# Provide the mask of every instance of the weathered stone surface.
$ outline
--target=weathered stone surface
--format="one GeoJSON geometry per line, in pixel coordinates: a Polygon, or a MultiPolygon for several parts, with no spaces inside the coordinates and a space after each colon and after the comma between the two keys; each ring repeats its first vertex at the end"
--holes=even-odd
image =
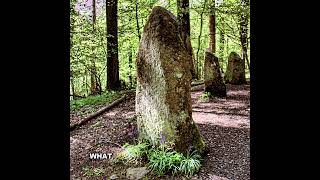
{"type": "Polygon", "coordinates": [[[110,180],[118,179],[119,177],[118,176],[114,174],[115,175],[111,175],[110,178],[110,180]]]}
{"type": "Polygon", "coordinates": [[[145,26],[139,48],[137,60],[137,77],[136,100],[136,111],[139,134],[139,138],[148,140],[155,145],[160,145],[160,140],[167,142],[174,143],[174,147],[177,151],[184,152],[192,146],[201,152],[205,149],[205,145],[197,127],[192,118],[191,97],[190,91],[191,87],[191,81],[190,62],[192,57],[188,54],[182,43],[178,30],[178,24],[175,17],[172,13],[161,7],[154,7],[145,26]]]}
{"type": "Polygon", "coordinates": [[[209,49],[207,49],[205,53],[204,73],[205,87],[205,92],[210,92],[211,96],[224,97],[226,96],[226,86],[223,80],[220,69],[218,58],[211,53],[209,49]]]}
{"type": "Polygon", "coordinates": [[[244,84],[246,83],[245,74],[245,62],[237,53],[233,52],[231,52],[228,58],[228,64],[227,69],[225,75],[225,83],[235,84],[239,85],[240,84],[244,84]]]}
{"type": "Polygon", "coordinates": [[[134,179],[136,180],[141,179],[148,173],[149,173],[150,170],[147,169],[147,167],[140,167],[138,168],[128,168],[126,174],[126,178],[129,179],[134,179]]]}

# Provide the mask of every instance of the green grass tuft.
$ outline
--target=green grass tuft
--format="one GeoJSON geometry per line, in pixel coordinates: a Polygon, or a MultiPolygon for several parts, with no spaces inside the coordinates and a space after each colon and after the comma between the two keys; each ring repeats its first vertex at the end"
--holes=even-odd
{"type": "Polygon", "coordinates": [[[105,175],[105,170],[101,168],[96,168],[84,167],[83,170],[85,176],[90,176],[88,177],[97,176],[101,176],[105,175]]]}
{"type": "Polygon", "coordinates": [[[149,168],[156,174],[160,176],[164,175],[166,173],[170,172],[174,175],[180,174],[183,175],[190,177],[197,172],[198,172],[201,166],[201,156],[195,152],[194,152],[189,155],[188,153],[185,157],[183,154],[173,151],[169,149],[150,149],[149,154],[148,152],[149,168]]]}
{"type": "Polygon", "coordinates": [[[156,149],[150,149],[150,150],[148,153],[148,158],[149,162],[148,164],[150,169],[158,175],[161,176],[170,171],[172,171],[172,174],[176,175],[179,171],[179,163],[183,160],[183,156],[182,154],[175,151],[170,151],[167,149],[160,149],[162,150],[156,149]]]}
{"type": "Polygon", "coordinates": [[[138,162],[146,153],[148,148],[148,144],[146,143],[139,143],[136,145],[130,145],[127,143],[123,146],[124,150],[119,153],[115,158],[115,162],[125,162],[134,163],[138,163],[138,162]]]}
{"type": "Polygon", "coordinates": [[[189,152],[187,155],[180,163],[179,169],[179,173],[187,175],[189,177],[190,177],[194,174],[200,170],[201,164],[201,156],[194,151],[189,156],[189,152]]]}

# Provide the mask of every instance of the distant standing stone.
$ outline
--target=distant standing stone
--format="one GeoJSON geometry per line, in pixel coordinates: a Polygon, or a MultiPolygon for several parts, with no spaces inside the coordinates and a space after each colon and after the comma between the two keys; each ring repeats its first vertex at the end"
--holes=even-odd
{"type": "Polygon", "coordinates": [[[233,52],[231,52],[228,59],[228,64],[227,69],[225,75],[225,83],[228,83],[236,85],[244,84],[246,83],[245,74],[245,63],[244,59],[241,59],[241,58],[237,53],[233,52]]]}
{"type": "Polygon", "coordinates": [[[221,74],[219,62],[217,57],[211,53],[209,49],[207,49],[205,53],[204,73],[205,92],[209,92],[212,96],[223,97],[227,96],[226,95],[226,86],[223,79],[221,74]]]}

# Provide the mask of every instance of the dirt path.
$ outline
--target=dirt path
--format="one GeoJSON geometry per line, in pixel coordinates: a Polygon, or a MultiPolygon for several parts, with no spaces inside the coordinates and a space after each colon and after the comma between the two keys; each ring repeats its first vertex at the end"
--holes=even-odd
{"type": "MultiPolygon", "coordinates": [[[[246,180],[250,179],[250,154],[249,150],[250,138],[250,122],[249,118],[250,108],[250,85],[244,85],[236,86],[234,85],[227,85],[227,98],[215,98],[205,103],[198,100],[202,92],[201,90],[192,92],[193,110],[193,119],[197,124],[210,150],[199,173],[192,179],[215,179],[214,176],[219,176],[234,180],[246,180]]],[[[91,178],[93,177],[86,178],[83,174],[83,168],[87,167],[104,168],[108,178],[116,172],[124,177],[126,166],[114,166],[109,159],[101,160],[89,160],[89,153],[99,152],[116,153],[122,149],[113,143],[123,144],[136,138],[137,132],[136,128],[130,119],[135,115],[134,108],[134,93],[126,100],[114,108],[77,129],[71,132],[70,139],[70,169],[71,179],[104,179],[101,177],[91,178]]],[[[76,121],[77,116],[71,115],[71,122],[76,121]]],[[[169,176],[162,179],[174,179],[169,176]]]]}
{"type": "Polygon", "coordinates": [[[249,117],[250,111],[250,86],[248,85],[237,86],[233,85],[227,85],[227,98],[215,98],[207,103],[202,103],[197,100],[202,93],[202,91],[197,91],[192,93],[193,105],[193,118],[199,127],[200,131],[209,147],[210,151],[203,163],[203,167],[198,175],[199,179],[214,179],[211,175],[216,175],[221,177],[225,177],[234,180],[246,180],[250,179],[250,121],[249,117]]]}

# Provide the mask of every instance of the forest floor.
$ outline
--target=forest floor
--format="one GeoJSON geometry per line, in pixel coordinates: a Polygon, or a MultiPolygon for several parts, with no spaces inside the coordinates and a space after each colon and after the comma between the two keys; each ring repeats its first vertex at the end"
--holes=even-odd
{"type": "MultiPolygon", "coordinates": [[[[197,124],[204,139],[209,148],[209,152],[204,159],[201,169],[192,179],[199,179],[224,180],[224,178],[232,180],[250,180],[250,120],[249,116],[250,112],[250,85],[227,85],[227,98],[213,98],[208,101],[203,101],[200,97],[203,93],[202,87],[192,93],[193,119],[197,124]]],[[[103,152],[116,154],[122,150],[118,145],[122,145],[127,142],[132,142],[136,139],[137,131],[135,124],[132,120],[135,114],[135,94],[131,93],[125,101],[99,116],[76,129],[70,133],[70,171],[71,179],[108,179],[112,175],[117,175],[119,179],[125,179],[126,169],[133,166],[139,167],[139,165],[132,165],[114,164],[111,159],[95,160],[90,160],[89,154],[103,152]],[[97,176],[88,176],[90,170],[95,170],[97,176]]],[[[103,105],[81,108],[80,110],[71,113],[70,123],[73,124],[89,114],[92,109],[99,109],[103,105]]],[[[167,175],[161,178],[156,178],[150,172],[147,176],[151,179],[185,179],[182,177],[175,177],[167,175]]]]}

